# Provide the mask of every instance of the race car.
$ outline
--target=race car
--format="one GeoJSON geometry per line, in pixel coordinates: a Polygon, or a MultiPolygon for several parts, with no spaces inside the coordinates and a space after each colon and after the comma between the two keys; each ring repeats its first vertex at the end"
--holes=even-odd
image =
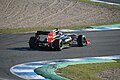
{"type": "Polygon", "coordinates": [[[87,46],[85,45],[90,44],[90,40],[87,40],[85,35],[79,35],[72,33],[74,34],[66,34],[68,33],[64,34],[66,33],[62,34],[57,34],[61,32],[47,31],[37,31],[35,34],[35,36],[30,37],[29,42],[29,47],[32,49],[37,49],[39,47],[47,47],[57,51],[60,51],[67,46],[71,46],[75,44],[76,44],[80,47],[87,46]]]}

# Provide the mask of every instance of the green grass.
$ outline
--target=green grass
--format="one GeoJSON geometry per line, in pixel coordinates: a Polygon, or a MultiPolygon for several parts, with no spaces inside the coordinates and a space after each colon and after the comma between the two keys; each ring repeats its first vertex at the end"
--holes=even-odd
{"type": "Polygon", "coordinates": [[[15,33],[26,32],[30,32],[34,31],[41,30],[53,29],[54,27],[47,28],[45,27],[36,27],[34,28],[11,28],[13,29],[10,28],[0,29],[0,33],[15,33]]]}
{"type": "Polygon", "coordinates": [[[30,32],[40,30],[52,30],[56,28],[57,27],[59,27],[61,29],[74,29],[85,28],[92,25],[83,25],[81,26],[61,26],[63,27],[55,26],[44,27],[40,27],[28,28],[11,28],[13,29],[9,28],[0,29],[0,33],[15,33],[26,32],[30,32]]]}
{"type": "Polygon", "coordinates": [[[94,5],[104,7],[117,10],[120,10],[120,6],[107,4],[98,2],[93,2],[89,0],[80,0],[78,1],[83,2],[94,5]]]}
{"type": "MultiPolygon", "coordinates": [[[[6,34],[11,33],[16,33],[25,32],[29,32],[41,30],[52,30],[56,28],[57,27],[59,26],[54,27],[56,26],[52,26],[50,27],[42,27],[28,28],[11,28],[13,29],[9,28],[0,29],[0,33],[8,33],[6,34]]],[[[70,27],[67,26],[65,27],[61,27],[61,29],[69,29],[78,28],[78,26],[68,26],[70,27]]],[[[80,26],[79,27],[80,29],[80,26]]]]}
{"type": "Polygon", "coordinates": [[[97,24],[99,23],[95,24],[83,25],[79,26],[81,25],[75,26],[61,26],[63,27],[55,26],[44,27],[40,27],[26,28],[6,28],[0,29],[0,33],[6,33],[4,34],[15,33],[26,32],[30,32],[40,30],[52,30],[56,28],[57,27],[59,27],[61,29],[74,29],[85,28],[89,26],[96,26],[103,25],[116,24],[120,23],[120,21],[116,22],[112,22],[101,24],[97,24]]]}
{"type": "Polygon", "coordinates": [[[116,68],[120,68],[120,59],[117,59],[119,60],[115,60],[118,62],[106,63],[92,64],[84,64],[80,65],[82,64],[78,65],[75,65],[69,66],[65,68],[58,69],[58,70],[61,74],[60,75],[70,79],[71,80],[102,80],[98,77],[97,76],[96,74],[102,71],[111,69],[116,68]]]}

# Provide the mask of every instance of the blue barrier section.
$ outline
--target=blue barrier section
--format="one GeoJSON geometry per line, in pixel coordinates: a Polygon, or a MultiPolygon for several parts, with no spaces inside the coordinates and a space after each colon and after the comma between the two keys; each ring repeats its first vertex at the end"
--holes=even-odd
{"type": "Polygon", "coordinates": [[[90,1],[102,3],[113,5],[120,6],[120,1],[118,0],[90,0],[90,1]]]}
{"type": "Polygon", "coordinates": [[[120,29],[120,24],[114,24],[112,25],[108,25],[94,26],[90,26],[85,29],[78,29],[76,30],[66,29],[60,30],[63,32],[80,32],[93,31],[100,31],[111,30],[115,30],[120,29]]]}

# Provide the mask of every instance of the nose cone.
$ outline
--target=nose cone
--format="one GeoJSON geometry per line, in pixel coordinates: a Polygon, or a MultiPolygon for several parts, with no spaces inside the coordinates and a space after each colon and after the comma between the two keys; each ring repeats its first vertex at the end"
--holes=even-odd
{"type": "Polygon", "coordinates": [[[90,40],[86,40],[86,42],[87,44],[91,44],[90,40]]]}

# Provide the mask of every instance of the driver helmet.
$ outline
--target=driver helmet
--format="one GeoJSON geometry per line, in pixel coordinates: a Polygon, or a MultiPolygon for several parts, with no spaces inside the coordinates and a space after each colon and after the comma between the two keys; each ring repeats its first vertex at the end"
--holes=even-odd
{"type": "Polygon", "coordinates": [[[59,28],[55,28],[55,31],[56,35],[62,35],[62,33],[59,28]]]}

